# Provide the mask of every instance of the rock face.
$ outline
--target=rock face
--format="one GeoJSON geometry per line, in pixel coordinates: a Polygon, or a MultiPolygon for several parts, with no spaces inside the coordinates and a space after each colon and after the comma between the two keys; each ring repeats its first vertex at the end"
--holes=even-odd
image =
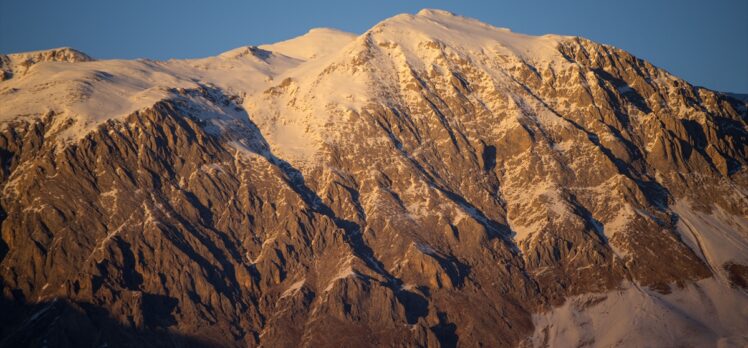
{"type": "Polygon", "coordinates": [[[438,10],[390,18],[358,37],[325,29],[279,45],[245,48],[202,61],[138,62],[137,71],[170,79],[150,79],[120,75],[123,62],[74,63],[90,59],[76,51],[37,53],[29,56],[39,69],[9,69],[0,85],[0,100],[10,106],[38,95],[75,96],[83,84],[98,92],[125,82],[136,89],[118,89],[131,102],[156,89],[161,100],[124,115],[97,114],[97,108],[75,109],[70,105],[97,105],[97,92],[44,110],[0,108],[0,216],[1,346],[465,346],[622,345],[647,342],[659,345],[745,344],[748,327],[748,157],[746,102],[690,84],[621,50],[580,38],[555,36],[529,37],[438,10]],[[78,82],[53,90],[43,82],[49,71],[75,71],[78,82]],[[642,340],[632,331],[650,324],[660,329],[642,340]],[[639,324],[616,331],[609,322],[628,318],[639,324]],[[672,331],[707,327],[701,333],[680,337],[672,331]],[[639,316],[636,307],[646,308],[651,315],[639,316]],[[615,318],[604,317],[625,303],[615,318]],[[280,46],[295,57],[271,51],[280,46]],[[329,45],[319,50],[315,37],[329,45]]]}

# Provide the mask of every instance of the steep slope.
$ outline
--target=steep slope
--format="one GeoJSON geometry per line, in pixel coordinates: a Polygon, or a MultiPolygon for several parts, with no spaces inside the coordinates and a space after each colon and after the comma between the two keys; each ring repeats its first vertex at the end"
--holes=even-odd
{"type": "Polygon", "coordinates": [[[0,345],[60,345],[391,346],[631,345],[649,341],[662,345],[745,345],[748,313],[747,111],[745,102],[692,85],[618,49],[575,37],[522,35],[436,9],[389,18],[358,37],[328,29],[312,30],[304,36],[276,44],[238,48],[215,57],[183,61],[42,62],[0,84],[0,156],[2,171],[0,269],[5,313],[0,345]],[[677,333],[696,328],[692,337],[677,333]]]}

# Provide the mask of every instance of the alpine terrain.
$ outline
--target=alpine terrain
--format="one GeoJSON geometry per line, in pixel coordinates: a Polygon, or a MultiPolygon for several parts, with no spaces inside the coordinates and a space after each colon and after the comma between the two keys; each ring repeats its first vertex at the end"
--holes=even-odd
{"type": "Polygon", "coordinates": [[[436,9],[390,17],[358,36],[331,29],[314,29],[299,37],[275,44],[241,47],[210,58],[183,60],[97,60],[71,48],[0,55],[0,347],[214,346],[219,347],[485,347],[652,346],[741,347],[748,344],[748,103],[732,95],[697,87],[622,50],[577,37],[523,35],[436,9]]]}

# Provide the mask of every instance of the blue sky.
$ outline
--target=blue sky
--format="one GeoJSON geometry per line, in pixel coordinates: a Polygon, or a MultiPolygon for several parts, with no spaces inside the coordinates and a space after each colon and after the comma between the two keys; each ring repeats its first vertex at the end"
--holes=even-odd
{"type": "Polygon", "coordinates": [[[312,0],[294,2],[281,0],[261,1],[132,0],[127,1],[93,0],[0,0],[0,52],[7,53],[64,46],[71,46],[98,58],[187,58],[209,56],[243,45],[269,43],[297,36],[311,28],[323,26],[360,33],[382,20],[399,13],[414,13],[423,7],[444,9],[518,32],[533,34],[551,33],[581,36],[622,48],[695,84],[723,91],[748,93],[748,0],[717,0],[701,1],[689,0],[565,1],[468,1],[358,1],[312,0]]]}

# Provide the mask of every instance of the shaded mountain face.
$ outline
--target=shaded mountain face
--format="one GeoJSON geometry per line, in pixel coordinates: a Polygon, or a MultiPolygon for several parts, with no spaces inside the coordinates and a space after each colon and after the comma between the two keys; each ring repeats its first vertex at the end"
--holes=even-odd
{"type": "Polygon", "coordinates": [[[746,102],[694,86],[621,50],[576,37],[520,35],[440,10],[389,18],[360,36],[320,28],[294,40],[258,47],[245,47],[204,59],[166,61],[94,61],[76,51],[1,56],[6,81],[0,82],[0,216],[1,346],[479,346],[510,346],[743,345],[748,324],[748,191],[746,102]]]}

